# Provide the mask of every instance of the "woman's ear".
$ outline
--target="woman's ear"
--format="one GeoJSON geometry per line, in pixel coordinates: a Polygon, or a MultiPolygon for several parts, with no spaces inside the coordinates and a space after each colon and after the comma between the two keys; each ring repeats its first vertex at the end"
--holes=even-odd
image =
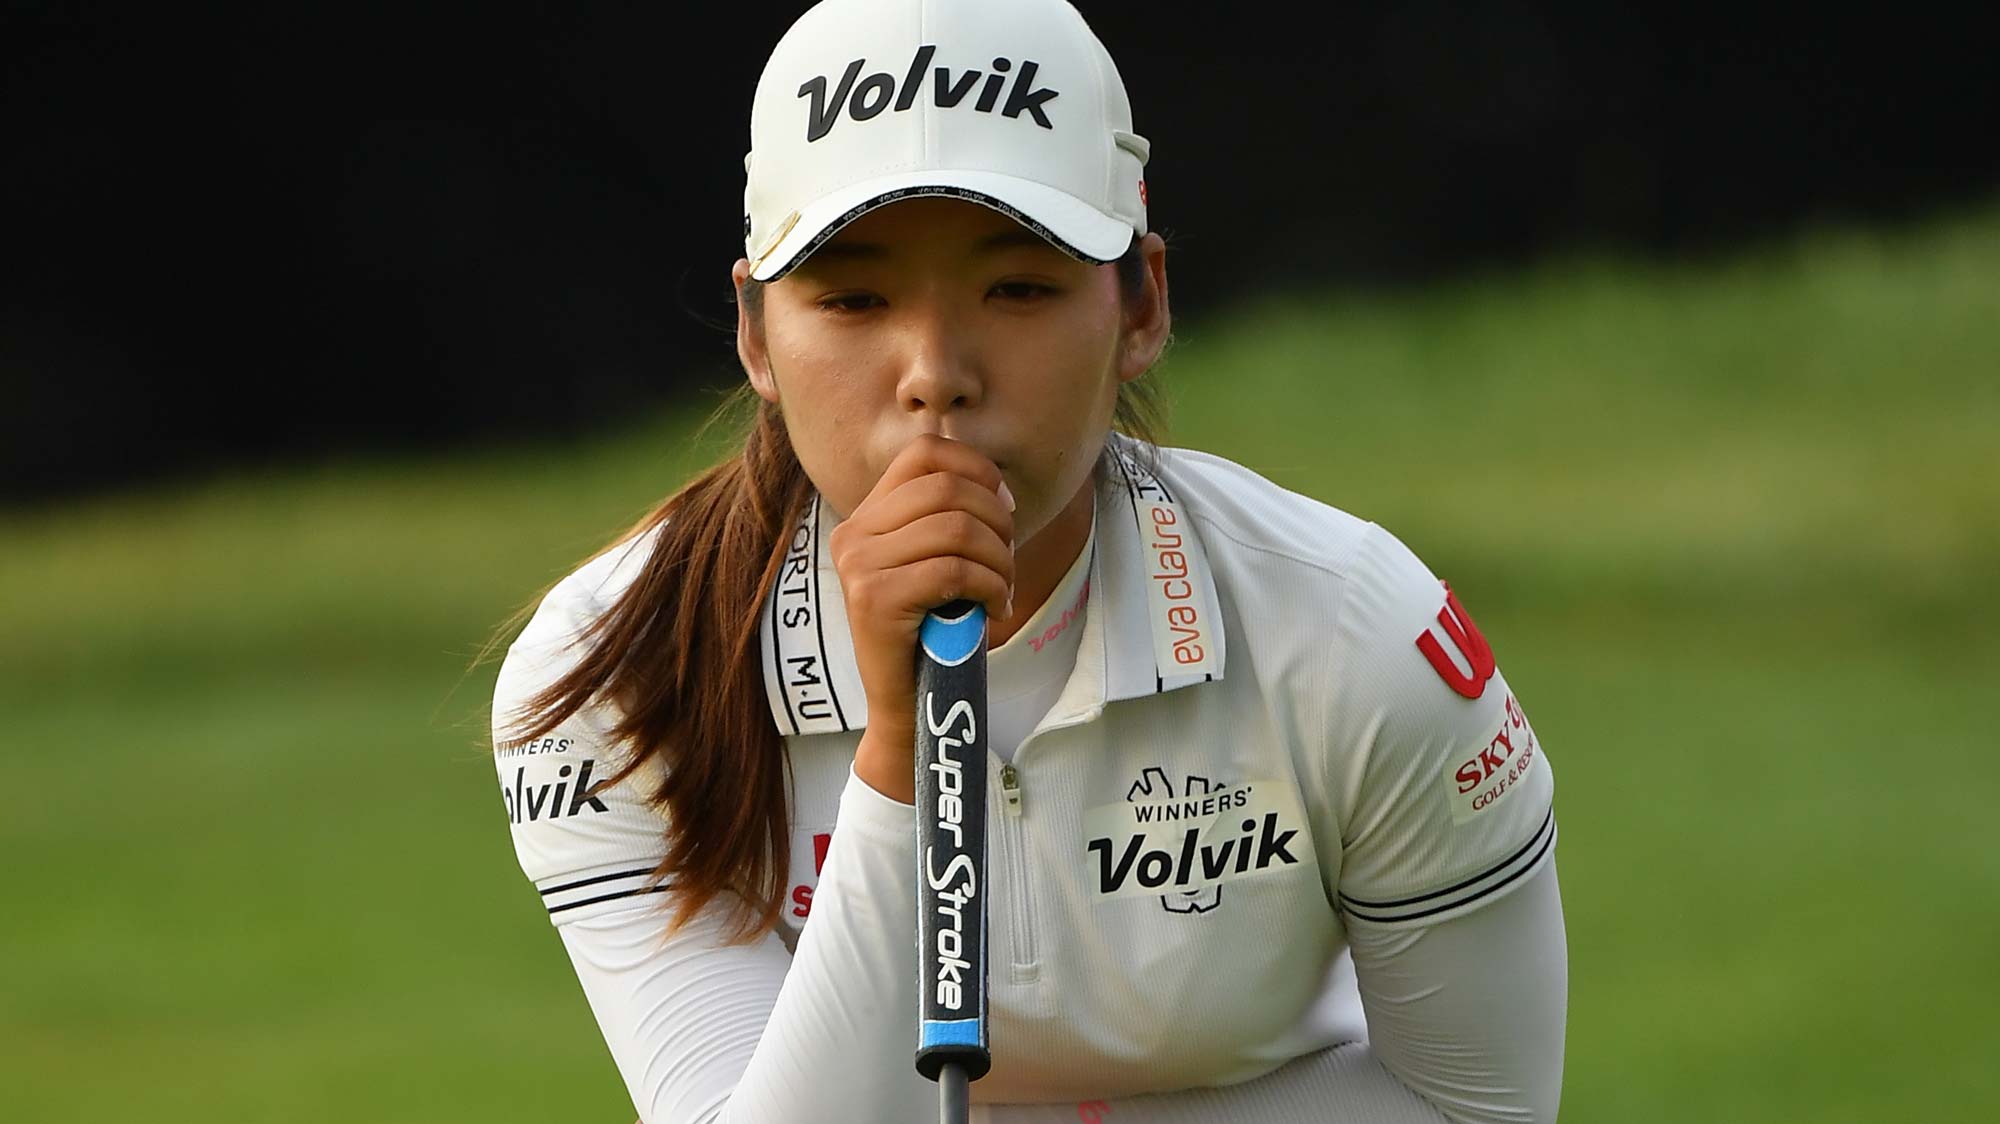
{"type": "Polygon", "coordinates": [[[1142,292],[1124,303],[1124,334],[1121,347],[1119,377],[1121,382],[1129,382],[1143,375],[1158,359],[1171,336],[1171,317],[1165,261],[1166,247],[1164,240],[1157,233],[1148,233],[1139,240],[1138,247],[1144,262],[1142,292]]]}
{"type": "Polygon", "coordinates": [[[750,281],[751,266],[747,259],[738,259],[731,270],[731,278],[736,292],[737,320],[736,343],[739,359],[754,390],[763,399],[774,404],[778,402],[777,385],[772,375],[763,327],[761,293],[753,293],[746,287],[760,283],[750,281]]]}

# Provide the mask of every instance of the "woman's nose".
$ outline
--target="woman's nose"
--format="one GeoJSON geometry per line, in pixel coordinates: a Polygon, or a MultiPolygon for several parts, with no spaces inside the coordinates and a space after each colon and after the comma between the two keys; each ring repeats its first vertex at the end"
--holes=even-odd
{"type": "Polygon", "coordinates": [[[983,395],[983,381],[969,341],[942,318],[928,319],[912,326],[907,336],[903,370],[898,387],[899,398],[905,410],[943,415],[977,407],[983,395]]]}

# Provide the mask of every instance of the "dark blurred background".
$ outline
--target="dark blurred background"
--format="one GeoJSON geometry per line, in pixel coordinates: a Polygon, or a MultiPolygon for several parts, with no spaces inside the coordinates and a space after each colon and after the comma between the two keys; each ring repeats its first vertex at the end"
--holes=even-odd
{"type": "MultiPolygon", "coordinates": [[[[0,223],[8,266],[0,283],[0,503],[18,506],[179,475],[341,453],[565,434],[732,377],[725,270],[740,250],[741,168],[749,103],[762,58],[802,5],[305,3],[261,6],[10,4],[0,34],[5,65],[0,223]]],[[[1205,6],[1081,3],[1119,62],[1155,156],[1148,175],[1154,223],[1175,241],[1177,311],[1197,318],[1226,301],[1300,280],[1394,286],[1580,248],[1696,256],[1828,218],[1886,219],[1988,195],[2000,174],[1992,40],[1940,15],[1863,6],[1465,5],[1419,2],[1254,7],[1221,21],[1205,6]]]]}

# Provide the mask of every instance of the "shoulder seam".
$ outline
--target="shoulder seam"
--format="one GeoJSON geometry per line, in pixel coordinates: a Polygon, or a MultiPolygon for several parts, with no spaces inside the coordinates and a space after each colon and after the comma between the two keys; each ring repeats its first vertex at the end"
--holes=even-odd
{"type": "MultiPolygon", "coordinates": [[[[1350,598],[1352,583],[1343,579],[1335,606],[1329,641],[1319,652],[1323,679],[1319,693],[1322,743],[1319,758],[1323,774],[1321,782],[1332,796],[1334,770],[1332,756],[1337,748],[1333,743],[1334,724],[1333,699],[1342,654],[1338,641],[1350,598]]],[[[1345,787],[1340,790],[1337,814],[1340,845],[1344,848],[1347,825],[1353,822],[1359,792],[1345,787]]],[[[1381,529],[1378,524],[1368,520],[1357,538],[1349,559],[1358,554],[1367,541],[1381,529]]]]}
{"type": "Polygon", "coordinates": [[[1188,502],[1200,489],[1187,489],[1181,480],[1182,506],[1192,518],[1242,548],[1285,560],[1344,579],[1347,572],[1344,568],[1358,551],[1358,544],[1376,524],[1306,495],[1288,489],[1235,462],[1202,450],[1182,447],[1162,447],[1160,451],[1172,457],[1207,462],[1223,469],[1249,474],[1265,484],[1306,505],[1317,506],[1336,515],[1352,519],[1364,525],[1364,534],[1356,537],[1357,546],[1332,560],[1322,561],[1261,543],[1249,542],[1246,532],[1205,507],[1188,502]]]}
{"type": "Polygon", "coordinates": [[[1332,561],[1323,561],[1258,543],[1249,542],[1241,532],[1207,512],[1189,508],[1190,517],[1241,548],[1283,560],[1324,573],[1345,583],[1350,571],[1345,567],[1358,551],[1358,545],[1377,525],[1371,522],[1365,523],[1363,535],[1357,536],[1356,545],[1332,561]]]}

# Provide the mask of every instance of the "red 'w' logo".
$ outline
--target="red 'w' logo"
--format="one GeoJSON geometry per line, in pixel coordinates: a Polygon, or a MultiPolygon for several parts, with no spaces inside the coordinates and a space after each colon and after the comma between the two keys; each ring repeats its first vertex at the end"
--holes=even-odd
{"type": "Polygon", "coordinates": [[[798,884],[792,888],[791,897],[794,904],[793,915],[802,919],[809,917],[817,876],[821,873],[830,845],[831,833],[815,833],[813,836],[815,885],[798,884]]]}
{"type": "Polygon", "coordinates": [[[1455,692],[1468,699],[1478,699],[1497,668],[1491,648],[1447,584],[1442,582],[1447,600],[1436,616],[1438,623],[1460,652],[1471,672],[1469,676],[1451,660],[1432,631],[1427,628],[1416,640],[1417,646],[1440,676],[1455,692]]]}

